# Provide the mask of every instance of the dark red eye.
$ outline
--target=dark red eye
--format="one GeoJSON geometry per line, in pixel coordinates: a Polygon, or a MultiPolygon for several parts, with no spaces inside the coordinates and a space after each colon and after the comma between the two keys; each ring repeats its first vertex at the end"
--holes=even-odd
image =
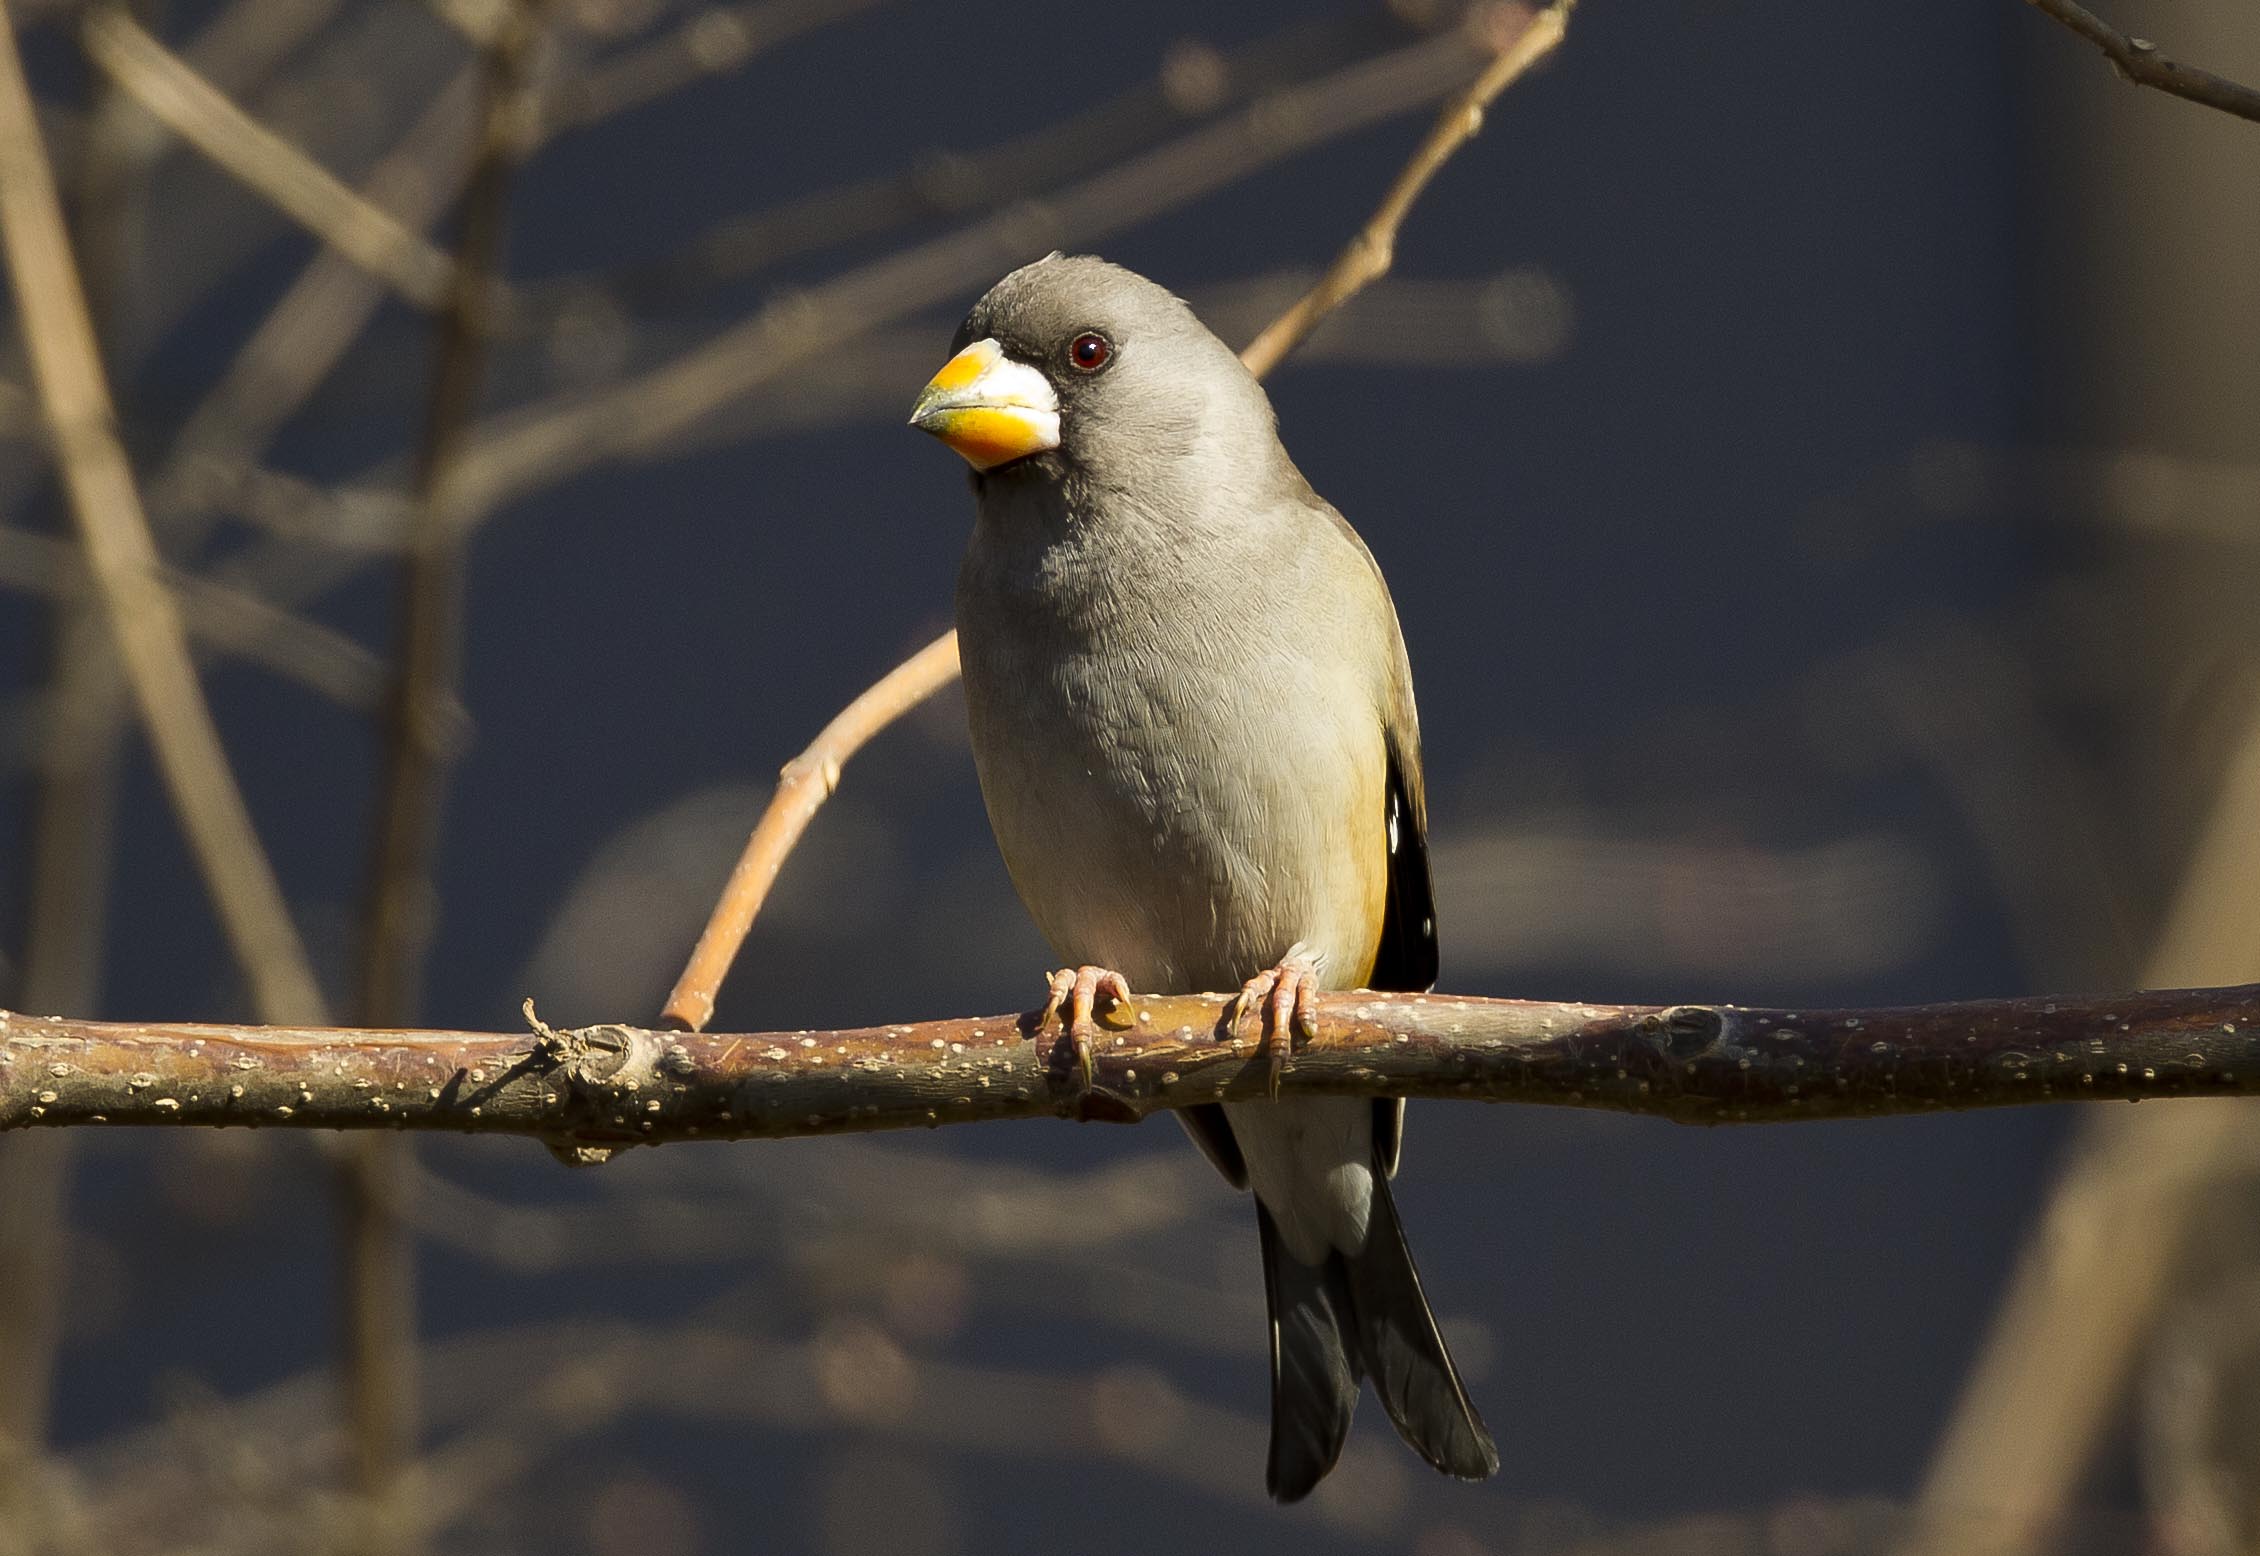
{"type": "Polygon", "coordinates": [[[1106,364],[1112,353],[1111,345],[1101,334],[1086,332],[1076,337],[1069,346],[1068,356],[1072,365],[1082,372],[1095,372],[1106,364]]]}

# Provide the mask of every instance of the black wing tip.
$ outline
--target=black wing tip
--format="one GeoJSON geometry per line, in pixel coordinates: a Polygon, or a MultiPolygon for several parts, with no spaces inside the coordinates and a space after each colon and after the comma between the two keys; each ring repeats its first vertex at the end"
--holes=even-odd
{"type": "Polygon", "coordinates": [[[1440,953],[1436,927],[1434,898],[1423,822],[1402,757],[1392,739],[1387,750],[1386,834],[1388,850],[1388,879],[1383,924],[1367,986],[1380,991],[1420,992],[1435,987],[1440,971],[1440,953]]]}

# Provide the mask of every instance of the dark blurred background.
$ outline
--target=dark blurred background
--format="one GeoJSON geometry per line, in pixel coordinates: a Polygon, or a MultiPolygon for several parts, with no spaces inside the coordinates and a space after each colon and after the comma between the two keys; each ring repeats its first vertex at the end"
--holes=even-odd
{"type": "MultiPolygon", "coordinates": [[[[1341,1472],[1303,1509],[1261,1498],[1265,1360],[1252,1218],[1168,1129],[1014,1128],[651,1152],[571,1175],[530,1144],[421,1140],[411,1151],[231,1132],[0,1139],[0,1553],[975,1551],[1847,1552],[1896,1549],[2233,1551],[2260,1541],[2260,1249],[2246,1109],[2181,1104],[1700,1131],[1603,1114],[1421,1106],[1399,1191],[1429,1286],[1506,1460],[1481,1488],[1435,1481],[1367,1408],[1341,1472]]],[[[1587,1],[1557,57],[1506,94],[1406,225],[1395,268],[1271,380],[1289,449],[1369,541],[1394,585],[1421,692],[1448,989],[1524,997],[1845,1005],[2260,978],[2260,127],[2119,82],[2095,52],[2025,5],[1587,1]]],[[[1180,290],[1236,345],[1287,303],[1356,227],[1505,13],[1434,2],[1111,6],[680,0],[153,0],[128,12],[11,0],[139,475],[245,792],[339,1015],[353,1016],[401,563],[443,328],[154,120],[127,14],[262,123],[449,252],[493,40],[518,27],[527,156],[492,208],[508,229],[493,336],[450,470],[468,593],[418,1023],[507,1029],[528,993],[552,1022],[651,1019],[779,765],[852,695],[943,626],[970,511],[956,459],[900,424],[964,307],[1000,273],[1055,246],[1099,251],[1180,290]]],[[[0,363],[0,1004],[125,1018],[254,1018],[144,744],[120,704],[12,327],[0,363]]],[[[839,1025],[1028,1006],[1049,963],[997,863],[948,694],[872,746],[791,862],[722,999],[720,1027],[839,1025]]],[[[2260,80],[2260,12],[2245,0],[2120,0],[2111,20],[2193,63],[2260,80]]]]}

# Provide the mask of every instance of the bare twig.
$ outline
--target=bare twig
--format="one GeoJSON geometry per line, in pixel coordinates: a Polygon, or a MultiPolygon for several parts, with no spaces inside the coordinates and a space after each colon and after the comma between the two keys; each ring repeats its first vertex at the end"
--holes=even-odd
{"type": "MultiPolygon", "coordinates": [[[[711,1018],[719,988],[784,860],[837,784],[842,764],[882,729],[956,678],[959,666],[955,632],[928,645],[860,696],[785,771],[661,1015],[697,1031],[711,1018]]],[[[1413,204],[1444,163],[1479,130],[1485,106],[1562,41],[1574,0],[1557,0],[1504,42],[1477,78],[1454,99],[1389,188],[1376,212],[1318,283],[1242,352],[1242,359],[1259,378],[1267,375],[1322,319],[1389,268],[1396,235],[1413,204]]]]}
{"type": "MultiPolygon", "coordinates": [[[[1162,1110],[1265,1094],[1261,1039],[1231,1036],[1222,994],[1142,997],[1098,1043],[1095,1086],[1086,1092],[1052,1026],[1034,1043],[1014,1015],[847,1030],[704,1035],[614,1026],[512,1033],[127,1024],[16,1016],[0,1018],[0,1126],[109,1124],[286,1125],[301,1128],[420,1129],[533,1136],[586,1160],[631,1145],[699,1138],[789,1137],[1036,1117],[1132,1122],[1162,1110]]],[[[1358,992],[1322,996],[1319,1035],[1294,1054],[1279,1084],[1284,1093],[1525,1102],[1655,1115],[1693,1124],[1904,1114],[2045,1102],[2260,1094],[2260,985],[2075,999],[2019,999],[1852,1011],[1782,1011],[1723,1006],[1614,1006],[1358,992]]]]}
{"type": "Polygon", "coordinates": [[[548,134],[581,127],[648,103],[698,81],[739,70],[760,54],[804,33],[892,0],[748,0],[740,4],[703,6],[656,37],[603,62],[560,88],[543,129],[548,134]]]}
{"type": "Polygon", "coordinates": [[[1348,243],[1314,286],[1242,351],[1242,360],[1258,378],[1266,376],[1329,315],[1391,268],[1399,232],[1416,201],[1450,158],[1481,129],[1488,106],[1506,89],[1563,42],[1574,0],[1561,0],[1526,20],[1502,42],[1498,54],[1476,79],[1444,108],[1432,129],[1400,172],[1363,228],[1348,243]]]}
{"type": "Polygon", "coordinates": [[[2119,74],[2126,80],[2251,121],[2260,122],[2260,90],[2169,59],[2149,40],[2124,34],[2072,0],[2025,0],[2029,4],[2096,46],[2108,57],[2119,74]]]}
{"type": "MultiPolygon", "coordinates": [[[[314,256],[244,342],[184,423],[150,485],[150,505],[161,521],[191,540],[205,527],[187,516],[210,506],[207,489],[237,487],[236,473],[259,457],[272,436],[318,388],[386,296],[380,281],[332,247],[314,256]]],[[[478,69],[467,66],[437,92],[395,146],[366,175],[356,197],[407,228],[421,229],[460,192],[472,159],[460,150],[470,139],[478,69]]]]}
{"type": "Polygon", "coordinates": [[[466,199],[463,234],[436,346],[432,387],[415,476],[415,510],[408,536],[400,609],[401,645],[387,724],[389,762],[378,830],[360,1004],[366,1020],[382,1025],[405,1019],[414,1012],[429,929],[430,859],[449,750],[461,623],[463,531],[448,494],[465,434],[476,409],[487,360],[488,290],[501,260],[511,182],[528,145],[535,100],[532,63],[540,23],[537,6],[512,4],[489,49],[479,149],[466,199]]]}
{"type": "Polygon", "coordinates": [[[233,0],[201,26],[181,51],[184,61],[220,92],[239,98],[260,88],[293,52],[321,31],[343,6],[345,0],[233,0]]]}
{"type": "Polygon", "coordinates": [[[839,780],[844,763],[874,736],[957,677],[960,666],[954,630],[927,645],[855,699],[825,727],[812,744],[782,770],[775,793],[757,825],[663,1011],[664,1018],[696,1031],[713,1016],[717,991],[783,863],[839,780]]]}
{"type": "Polygon", "coordinates": [[[114,421],[98,350],[66,239],[61,212],[4,0],[0,0],[0,230],[36,380],[83,545],[164,777],[215,906],[263,1015],[279,1021],[320,1021],[323,1003],[305,952],[236,784],[196,676],[176,607],[158,579],[159,563],[114,421]]]}
{"type": "Polygon", "coordinates": [[[422,307],[440,306],[449,288],[451,266],[446,256],[383,210],[364,199],[295,146],[257,122],[119,9],[98,6],[87,11],[81,32],[87,53],[152,115],[219,166],[316,235],[422,307]]]}
{"type": "MultiPolygon", "coordinates": [[[[320,622],[284,611],[259,597],[168,566],[161,575],[162,584],[174,594],[185,626],[200,647],[223,651],[356,710],[377,705],[384,685],[383,666],[376,656],[348,636],[320,622]]],[[[82,553],[66,541],[0,524],[0,587],[46,593],[68,609],[83,593],[82,553]]],[[[59,678],[49,700],[62,697],[61,684],[73,674],[83,655],[57,655],[59,678]]],[[[118,691],[103,697],[105,717],[117,706],[118,691]]]]}

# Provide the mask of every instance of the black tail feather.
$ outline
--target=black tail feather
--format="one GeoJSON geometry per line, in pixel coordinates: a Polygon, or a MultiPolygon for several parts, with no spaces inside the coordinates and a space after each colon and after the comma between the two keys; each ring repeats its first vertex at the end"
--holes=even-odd
{"type": "Polygon", "coordinates": [[[1285,1249],[1268,1210],[1257,1202],[1271,1331],[1272,1413],[1266,1488],[1277,1501],[1292,1502],[1305,1496],[1334,1467],[1346,1438],[1363,1376],[1371,1376],[1384,1407],[1403,1439],[1439,1471],[1468,1480],[1483,1479],[1499,1468],[1497,1451],[1462,1384],[1429,1309],[1383,1173],[1376,1171],[1366,1247],[1354,1258],[1333,1252],[1322,1266],[1305,1265],[1285,1249]]]}
{"type": "Polygon", "coordinates": [[[1339,1457],[1358,1397],[1360,1376],[1353,1348],[1355,1325],[1346,1273],[1338,1256],[1315,1268],[1294,1258],[1282,1244],[1269,1211],[1257,1200],[1271,1337],[1272,1405],[1266,1488],[1274,1499],[1285,1503],[1301,1499],[1331,1470],[1339,1457]]]}
{"type": "Polygon", "coordinates": [[[1366,1245],[1355,1258],[1334,1257],[1344,1267],[1356,1324],[1358,1357],[1399,1434],[1429,1463],[1446,1474],[1469,1480],[1485,1479],[1500,1467],[1496,1448],[1461,1381],[1430,1310],[1396,1212],[1388,1179],[1376,1170],[1366,1245]]]}

